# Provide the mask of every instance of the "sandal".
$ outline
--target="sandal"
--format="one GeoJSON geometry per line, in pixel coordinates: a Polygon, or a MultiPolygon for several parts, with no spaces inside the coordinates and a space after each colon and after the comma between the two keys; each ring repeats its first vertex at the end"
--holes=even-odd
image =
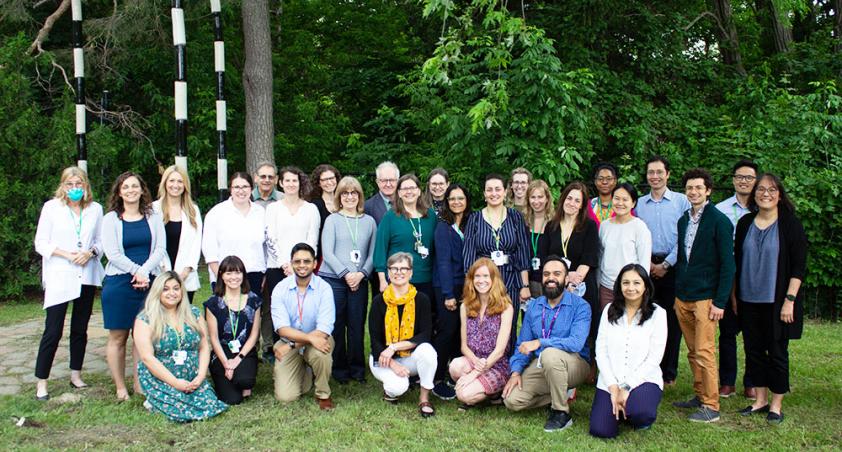
{"type": "Polygon", "coordinates": [[[422,417],[427,418],[431,417],[435,415],[435,409],[429,401],[425,401],[418,404],[419,409],[419,413],[422,417]]]}

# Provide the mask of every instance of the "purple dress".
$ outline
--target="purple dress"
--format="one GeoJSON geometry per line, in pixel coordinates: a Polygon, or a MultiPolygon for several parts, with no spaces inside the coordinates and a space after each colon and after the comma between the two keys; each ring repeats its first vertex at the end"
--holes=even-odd
{"type": "MultiPolygon", "coordinates": [[[[473,317],[467,317],[466,326],[467,345],[478,358],[486,358],[494,351],[501,325],[501,314],[487,316],[481,321],[479,316],[473,317]]],[[[483,386],[485,393],[490,395],[500,392],[505,385],[509,375],[508,350],[506,354],[497,361],[492,367],[477,378],[483,386]]]]}

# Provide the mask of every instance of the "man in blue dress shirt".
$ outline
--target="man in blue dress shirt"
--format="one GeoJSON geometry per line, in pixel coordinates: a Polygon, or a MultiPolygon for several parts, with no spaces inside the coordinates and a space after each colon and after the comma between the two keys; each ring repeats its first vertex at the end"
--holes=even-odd
{"type": "Polygon", "coordinates": [[[640,198],[637,204],[636,213],[639,218],[644,221],[652,235],[652,255],[649,273],[655,287],[654,300],[667,311],[668,329],[667,343],[661,364],[665,386],[674,384],[677,374],[681,337],[681,331],[674,308],[675,292],[675,272],[673,268],[677,259],[677,223],[681,216],[690,208],[690,204],[684,194],[671,191],[668,187],[670,168],[668,160],[661,156],[652,156],[646,164],[646,179],[651,189],[650,193],[640,198]]]}

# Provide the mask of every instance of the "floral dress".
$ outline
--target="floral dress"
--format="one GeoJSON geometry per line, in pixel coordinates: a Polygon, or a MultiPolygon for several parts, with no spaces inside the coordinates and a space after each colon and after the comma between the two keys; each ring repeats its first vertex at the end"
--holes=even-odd
{"type": "MultiPolygon", "coordinates": [[[[501,325],[501,314],[487,316],[481,320],[479,316],[473,317],[467,317],[466,328],[467,345],[478,358],[486,358],[494,351],[501,325]]],[[[483,386],[485,393],[490,395],[500,392],[505,385],[509,374],[508,352],[489,369],[477,378],[483,386]]]]}
{"type": "MultiPolygon", "coordinates": [[[[203,381],[200,387],[191,393],[181,392],[154,376],[143,362],[138,362],[138,375],[140,384],[153,411],[164,413],[170,421],[183,422],[206,419],[218,415],[229,407],[219,400],[207,379],[203,381]]],[[[200,333],[184,324],[182,337],[170,326],[166,324],[162,338],[154,345],[155,356],[175,377],[189,381],[195,378],[198,373],[199,361],[199,347],[201,339],[200,333]],[[184,365],[176,365],[172,354],[179,349],[179,338],[181,345],[181,349],[186,351],[187,355],[184,365]]],[[[196,307],[191,307],[192,313],[199,318],[200,310],[196,307]]],[[[148,323],[148,318],[142,313],[137,317],[148,323]]]]}

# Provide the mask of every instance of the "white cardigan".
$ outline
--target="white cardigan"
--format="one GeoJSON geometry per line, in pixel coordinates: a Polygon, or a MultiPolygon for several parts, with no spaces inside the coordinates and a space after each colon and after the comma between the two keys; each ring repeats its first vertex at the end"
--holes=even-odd
{"type": "Polygon", "coordinates": [[[123,245],[123,224],[115,211],[110,211],[104,216],[101,231],[101,238],[105,254],[108,260],[105,270],[106,275],[130,274],[145,277],[160,274],[160,262],[166,255],[166,240],[164,227],[161,216],[153,211],[147,218],[151,234],[150,256],[141,266],[125,256],[123,245]]]}
{"type": "Polygon", "coordinates": [[[35,249],[42,257],[42,283],[45,290],[44,309],[74,300],[80,296],[82,285],[100,286],[105,273],[101,261],[102,245],[100,241],[100,228],[103,217],[103,210],[100,204],[92,201],[81,213],[81,234],[82,250],[95,250],[98,255],[93,257],[83,266],[75,265],[63,257],[52,255],[56,249],[74,251],[78,250],[75,222],[79,220],[72,215],[70,209],[62,200],[53,199],[46,202],[42,208],[34,240],[35,249]]]}
{"type": "Polygon", "coordinates": [[[293,216],[282,200],[267,205],[265,217],[268,250],[267,263],[267,268],[281,268],[283,264],[289,263],[291,259],[291,252],[294,246],[299,243],[307,243],[318,253],[319,231],[321,219],[317,206],[309,202],[303,202],[293,216]]]}
{"type": "MultiPolygon", "coordinates": [[[[193,268],[184,281],[186,291],[196,291],[201,287],[197,270],[201,253],[202,237],[202,220],[201,213],[198,206],[193,202],[193,205],[196,210],[196,227],[192,225],[186,212],[182,208],[181,217],[181,230],[177,255],[174,265],[175,271],[180,274],[183,269],[187,267],[193,268]]],[[[161,260],[161,267],[163,271],[173,270],[169,257],[161,260]]],[[[160,200],[157,200],[152,203],[153,210],[163,218],[163,214],[160,200]]]]}
{"type": "Polygon", "coordinates": [[[642,384],[648,382],[656,384],[663,390],[663,381],[660,363],[664,353],[667,337],[667,315],[664,309],[656,304],[652,317],[642,325],[638,325],[640,314],[639,310],[630,326],[625,313],[614,325],[607,320],[608,305],[603,309],[597,335],[595,355],[599,372],[597,387],[607,392],[610,385],[626,383],[633,389],[642,384]]]}

